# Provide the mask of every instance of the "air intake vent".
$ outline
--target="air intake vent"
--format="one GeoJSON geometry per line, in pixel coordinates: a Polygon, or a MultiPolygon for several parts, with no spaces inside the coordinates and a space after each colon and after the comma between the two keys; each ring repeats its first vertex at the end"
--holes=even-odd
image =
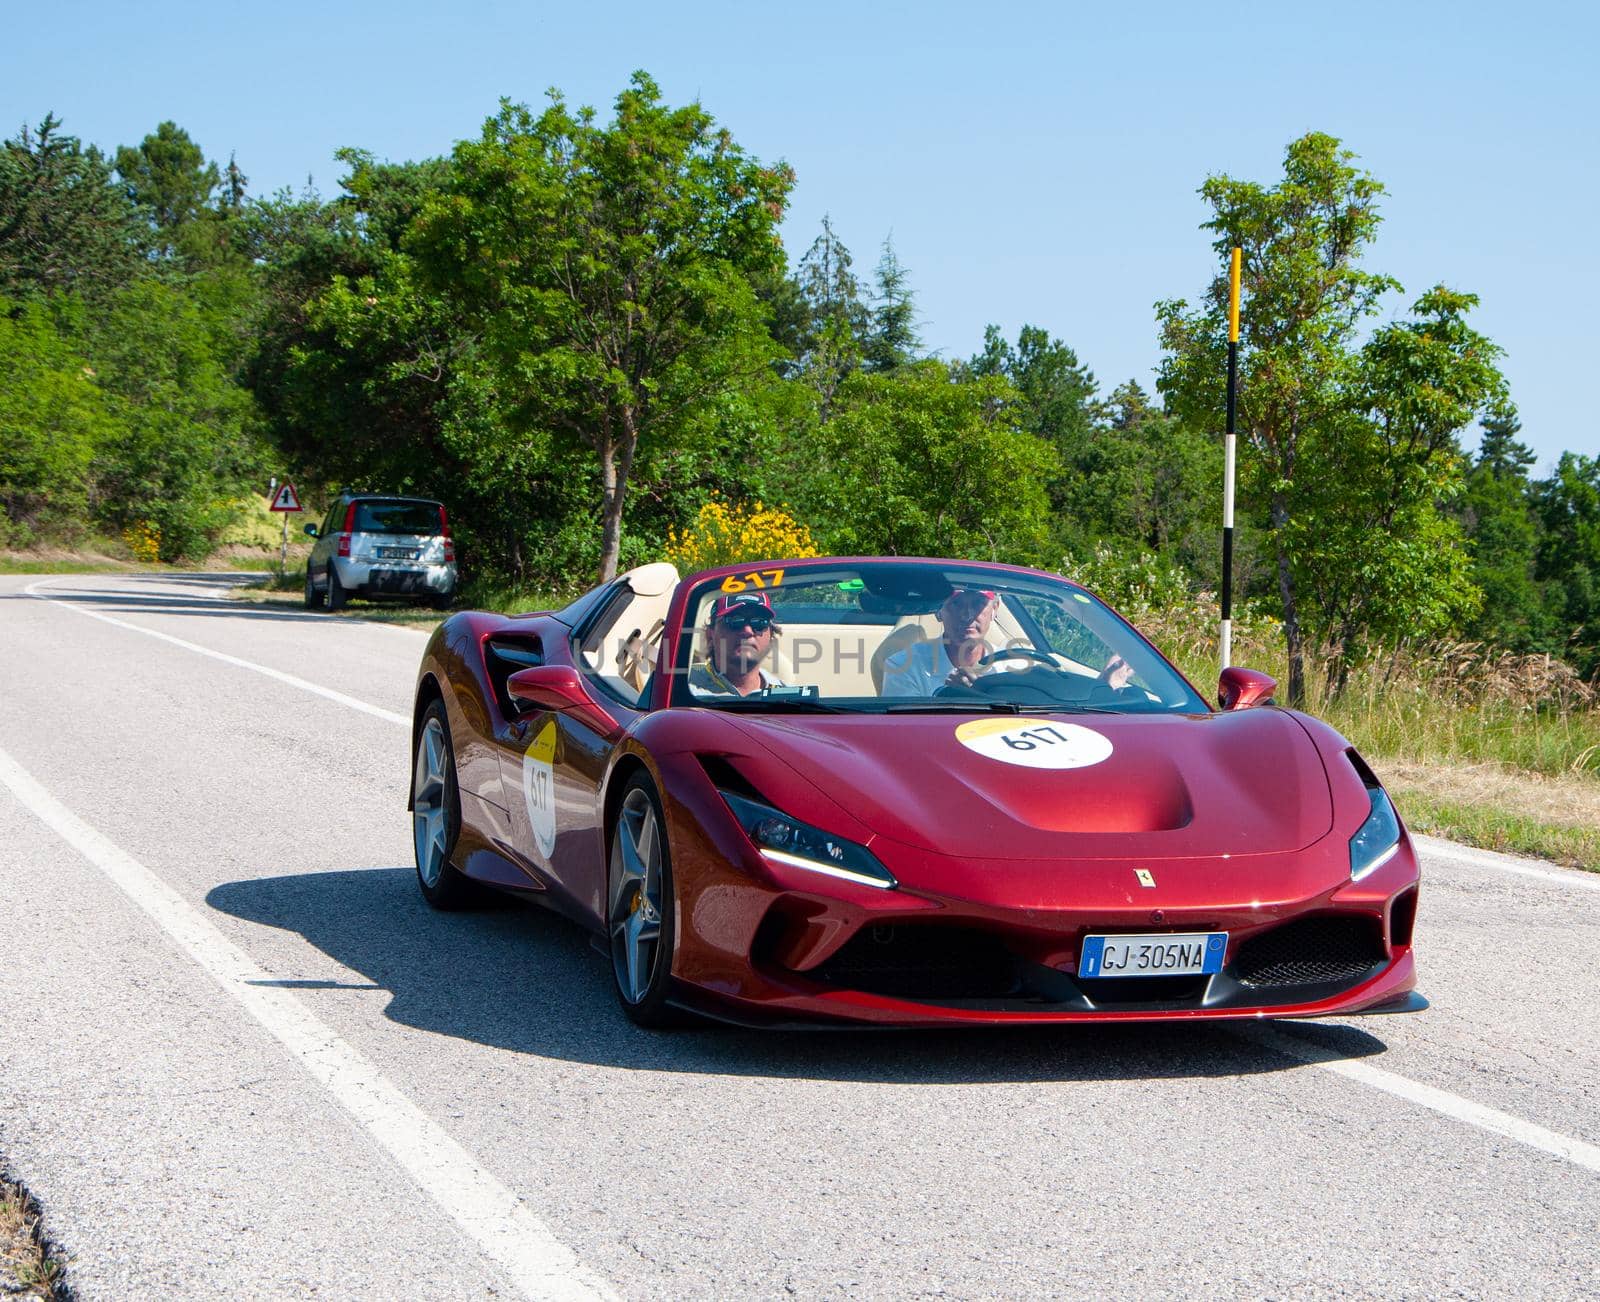
{"type": "Polygon", "coordinates": [[[1330,915],[1296,920],[1253,938],[1242,945],[1231,967],[1238,981],[1249,987],[1290,987],[1352,982],[1386,960],[1378,919],[1360,915],[1330,915]]]}
{"type": "Polygon", "coordinates": [[[1019,962],[998,937],[975,929],[946,926],[889,925],[863,928],[824,963],[806,976],[832,986],[908,1000],[938,1000],[1003,998],[1020,992],[1019,962]]]}

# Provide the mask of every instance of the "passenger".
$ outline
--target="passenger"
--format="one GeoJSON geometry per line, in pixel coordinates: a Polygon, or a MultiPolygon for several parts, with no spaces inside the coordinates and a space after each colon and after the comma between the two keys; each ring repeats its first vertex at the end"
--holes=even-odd
{"type": "Polygon", "coordinates": [[[769,599],[760,591],[719,596],[713,603],[708,631],[708,661],[691,669],[688,682],[691,692],[697,695],[724,696],[748,696],[767,687],[784,686],[779,680],[759,667],[771,649],[774,633],[779,631],[769,599]]]}

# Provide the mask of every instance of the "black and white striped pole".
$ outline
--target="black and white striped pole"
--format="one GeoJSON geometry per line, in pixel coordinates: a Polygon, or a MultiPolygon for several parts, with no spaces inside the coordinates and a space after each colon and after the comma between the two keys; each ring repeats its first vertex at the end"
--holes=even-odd
{"type": "Polygon", "coordinates": [[[1225,465],[1222,552],[1220,657],[1222,670],[1231,665],[1232,619],[1231,614],[1236,450],[1236,415],[1241,249],[1235,246],[1231,251],[1225,435],[1225,465]]]}

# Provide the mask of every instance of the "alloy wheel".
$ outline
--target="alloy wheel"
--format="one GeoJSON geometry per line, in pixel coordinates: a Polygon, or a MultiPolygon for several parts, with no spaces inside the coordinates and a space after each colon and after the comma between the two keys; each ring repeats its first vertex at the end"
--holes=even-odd
{"type": "Polygon", "coordinates": [[[661,831],[653,803],[645,790],[635,786],[624,798],[611,849],[608,927],[618,988],[628,1004],[640,1004],[649,993],[657,964],[661,961],[660,946],[663,909],[663,860],[661,831]]]}
{"type": "Polygon", "coordinates": [[[446,785],[447,750],[442,725],[437,717],[429,717],[422,730],[414,773],[414,841],[418,873],[424,885],[432,889],[439,884],[447,863],[450,813],[446,785]]]}

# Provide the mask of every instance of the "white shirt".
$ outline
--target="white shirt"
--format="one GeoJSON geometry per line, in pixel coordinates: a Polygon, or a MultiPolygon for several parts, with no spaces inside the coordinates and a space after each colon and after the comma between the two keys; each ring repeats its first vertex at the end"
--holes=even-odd
{"type": "MultiPolygon", "coordinates": [[[[882,695],[919,697],[930,696],[946,683],[955,666],[949,657],[943,639],[917,642],[909,650],[890,657],[885,662],[882,695]]],[[[990,672],[1002,672],[1017,667],[1015,660],[1003,660],[987,667],[990,672]]]]}
{"type": "MultiPolygon", "coordinates": [[[[692,694],[698,696],[740,696],[738,690],[707,661],[696,666],[690,672],[688,685],[692,694]]],[[[758,670],[762,688],[784,686],[782,682],[764,670],[758,670]]]]}

